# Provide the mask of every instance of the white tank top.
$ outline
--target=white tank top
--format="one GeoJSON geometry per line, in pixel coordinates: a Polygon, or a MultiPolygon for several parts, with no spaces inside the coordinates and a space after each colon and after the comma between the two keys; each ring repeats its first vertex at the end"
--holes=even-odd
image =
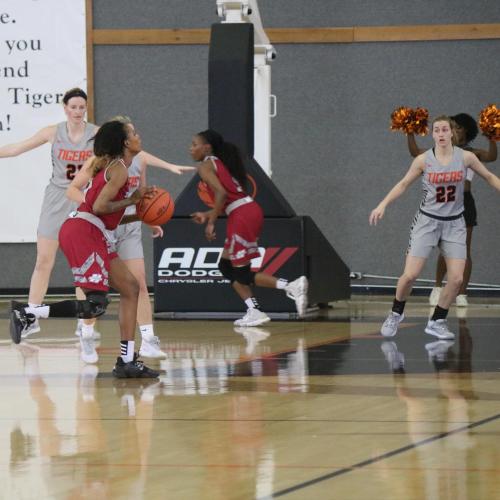
{"type": "MultiPolygon", "coordinates": [[[[135,190],[136,191],[140,184],[141,164],[137,154],[133,159],[131,164],[128,168],[128,191],[126,195],[127,198],[131,196],[135,190]]],[[[136,205],[131,205],[126,208],[125,215],[131,215],[136,213],[136,205]]]]}
{"type": "Polygon", "coordinates": [[[53,185],[66,189],[83,165],[86,160],[93,155],[93,138],[97,129],[96,125],[90,123],[86,123],[84,132],[79,142],[75,144],[69,139],[67,128],[67,122],[62,122],[56,125],[56,135],[51,150],[52,163],[53,169],[50,181],[53,185]]]}
{"type": "Polygon", "coordinates": [[[442,165],[438,162],[433,149],[426,151],[425,156],[425,168],[422,180],[423,193],[424,195],[420,207],[421,211],[437,218],[442,217],[450,217],[459,216],[464,210],[463,197],[467,169],[464,163],[463,150],[457,147],[453,147],[453,153],[452,158],[448,165],[442,165]]]}

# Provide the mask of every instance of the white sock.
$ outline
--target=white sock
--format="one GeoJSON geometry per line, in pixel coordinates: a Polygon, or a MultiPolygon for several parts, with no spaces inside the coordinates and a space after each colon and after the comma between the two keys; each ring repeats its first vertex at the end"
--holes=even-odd
{"type": "Polygon", "coordinates": [[[285,289],[288,284],[288,280],[287,280],[280,278],[277,280],[276,287],[278,289],[285,289]]]}
{"type": "Polygon", "coordinates": [[[139,328],[142,338],[146,340],[150,340],[154,335],[154,331],[153,326],[152,324],[148,324],[144,325],[139,325],[139,328]]]}
{"type": "Polygon", "coordinates": [[[30,307],[25,307],[25,312],[29,314],[33,314],[36,318],[49,318],[50,306],[34,306],[36,307],[28,306],[30,307]]]}
{"type": "Polygon", "coordinates": [[[259,305],[257,300],[255,297],[251,297],[247,299],[245,299],[245,303],[248,309],[259,309],[259,305]]]}
{"type": "Polygon", "coordinates": [[[122,360],[126,363],[133,361],[134,355],[135,342],[133,341],[121,341],[120,344],[121,354],[122,360]]]}

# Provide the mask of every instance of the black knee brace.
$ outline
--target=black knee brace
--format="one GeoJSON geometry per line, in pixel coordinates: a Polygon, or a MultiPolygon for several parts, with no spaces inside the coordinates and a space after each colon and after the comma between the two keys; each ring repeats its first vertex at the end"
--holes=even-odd
{"type": "Polygon", "coordinates": [[[233,276],[234,280],[241,284],[250,286],[254,284],[255,275],[256,273],[251,271],[250,265],[245,265],[247,266],[235,267],[233,269],[233,276]]]}
{"type": "Polygon", "coordinates": [[[234,272],[233,266],[231,264],[229,259],[221,258],[219,261],[218,268],[222,275],[232,283],[235,281],[234,272]]]}
{"type": "Polygon", "coordinates": [[[94,318],[100,316],[106,312],[107,305],[110,303],[107,297],[107,292],[101,291],[91,291],[86,293],[86,300],[82,301],[78,301],[78,305],[77,316],[79,318],[87,319],[94,318]]]}

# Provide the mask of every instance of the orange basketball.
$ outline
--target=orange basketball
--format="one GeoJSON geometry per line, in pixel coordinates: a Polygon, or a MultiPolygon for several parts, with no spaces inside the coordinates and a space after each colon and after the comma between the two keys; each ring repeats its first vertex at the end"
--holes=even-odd
{"type": "Polygon", "coordinates": [[[152,198],[143,198],[136,204],[137,214],[144,223],[151,225],[163,225],[171,219],[175,207],[174,202],[169,192],[161,188],[157,188],[152,198]]]}
{"type": "MultiPolygon", "coordinates": [[[[214,196],[212,191],[209,187],[205,182],[201,180],[198,184],[197,188],[197,192],[199,197],[204,204],[213,209],[214,203],[214,196]]],[[[250,196],[255,197],[257,193],[257,188],[256,183],[252,176],[247,173],[247,178],[250,189],[250,196]]]]}
{"type": "Polygon", "coordinates": [[[199,181],[197,188],[197,192],[199,197],[204,204],[211,208],[213,208],[214,204],[214,197],[213,193],[207,184],[203,181],[199,181]]]}

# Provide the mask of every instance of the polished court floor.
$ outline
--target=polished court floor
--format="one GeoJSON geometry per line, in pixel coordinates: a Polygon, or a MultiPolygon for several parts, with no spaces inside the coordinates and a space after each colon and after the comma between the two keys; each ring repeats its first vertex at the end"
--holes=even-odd
{"type": "Polygon", "coordinates": [[[269,498],[362,500],[391,499],[488,500],[500,498],[500,304],[476,300],[468,308],[450,313],[450,328],[457,334],[454,342],[437,341],[422,331],[430,310],[419,297],[407,305],[407,317],[397,336],[387,341],[377,332],[390,306],[388,297],[364,297],[341,303],[304,321],[276,321],[262,327],[235,331],[231,321],[155,321],[155,328],[168,359],[146,363],[163,371],[159,381],[115,380],[110,373],[119,349],[115,307],[100,321],[99,362],[94,366],[81,363],[74,320],[44,320],[41,333],[15,347],[8,335],[7,302],[0,302],[0,481],[0,499],[265,499],[269,498]]]}

